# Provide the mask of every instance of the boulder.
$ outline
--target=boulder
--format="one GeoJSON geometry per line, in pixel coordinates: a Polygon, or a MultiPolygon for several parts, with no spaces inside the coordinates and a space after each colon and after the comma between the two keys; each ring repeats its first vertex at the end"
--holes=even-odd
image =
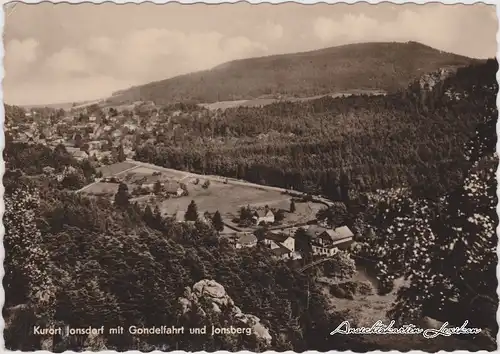
{"type": "Polygon", "coordinates": [[[253,315],[243,313],[239,307],[235,306],[234,302],[226,292],[223,286],[215,281],[204,279],[193,285],[192,289],[187,287],[184,292],[184,296],[179,298],[178,300],[182,308],[182,313],[187,314],[192,311],[195,304],[198,311],[198,315],[205,317],[208,311],[218,315],[222,315],[222,308],[225,308],[229,318],[224,318],[225,322],[233,322],[236,326],[238,322],[245,327],[250,327],[257,340],[261,341],[263,345],[271,345],[272,337],[266,327],[260,323],[260,319],[253,315]],[[208,308],[201,304],[211,304],[208,308]]]}

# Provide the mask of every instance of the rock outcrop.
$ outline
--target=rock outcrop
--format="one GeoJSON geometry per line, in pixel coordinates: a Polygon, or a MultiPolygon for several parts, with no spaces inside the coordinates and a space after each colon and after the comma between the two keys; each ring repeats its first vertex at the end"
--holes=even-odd
{"type": "Polygon", "coordinates": [[[427,89],[428,91],[432,91],[434,87],[438,83],[444,80],[456,72],[457,67],[450,66],[450,67],[441,68],[436,71],[429,73],[427,73],[421,76],[419,82],[421,89],[427,89]]]}
{"type": "Polygon", "coordinates": [[[194,284],[192,288],[186,287],[184,297],[178,298],[184,315],[192,311],[198,311],[198,315],[206,316],[208,311],[221,314],[222,309],[229,310],[228,317],[238,323],[243,327],[250,327],[255,337],[265,345],[271,345],[272,337],[266,327],[260,323],[260,319],[253,315],[243,313],[240,308],[235,305],[233,300],[229,296],[222,285],[213,280],[204,279],[194,284]],[[210,304],[208,308],[206,304],[210,304]]]}

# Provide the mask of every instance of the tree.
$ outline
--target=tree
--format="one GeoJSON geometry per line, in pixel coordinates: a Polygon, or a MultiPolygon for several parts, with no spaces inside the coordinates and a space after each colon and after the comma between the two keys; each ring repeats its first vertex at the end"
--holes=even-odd
{"type": "Polygon", "coordinates": [[[82,134],[77,133],[76,135],[75,133],[74,140],[74,145],[76,148],[80,148],[81,147],[83,143],[83,139],[81,135],[82,134]]]}
{"type": "Polygon", "coordinates": [[[311,259],[313,254],[312,245],[312,241],[310,236],[304,228],[298,228],[295,234],[295,247],[298,252],[302,255],[303,259],[307,261],[311,259]]]}
{"type": "Polygon", "coordinates": [[[88,143],[84,143],[80,146],[80,150],[86,152],[88,155],[90,147],[88,143]]]}
{"type": "Polygon", "coordinates": [[[6,250],[4,283],[6,299],[4,307],[25,303],[32,305],[40,316],[49,316],[45,319],[51,321],[53,301],[55,301],[55,291],[51,271],[50,256],[44,245],[42,233],[36,224],[36,218],[39,214],[40,196],[36,189],[18,184],[15,189],[5,194],[5,213],[3,221],[5,229],[4,245],[6,250]]]}
{"type": "Polygon", "coordinates": [[[183,196],[188,196],[189,194],[189,192],[186,184],[181,182],[180,185],[180,187],[183,191],[183,196]]]}
{"type": "Polygon", "coordinates": [[[108,165],[112,163],[111,162],[110,159],[108,155],[103,155],[105,156],[101,159],[101,163],[104,165],[108,165]]]}
{"type": "Polygon", "coordinates": [[[153,225],[154,221],[154,218],[152,210],[150,206],[148,205],[147,205],[144,211],[144,213],[143,218],[145,223],[150,226],[153,225]]]}
{"type": "Polygon", "coordinates": [[[290,213],[294,213],[296,210],[295,201],[292,199],[290,203],[290,213]]]}
{"type": "Polygon", "coordinates": [[[116,117],[118,115],[118,111],[115,108],[111,107],[108,111],[108,112],[111,118],[112,117],[116,117]]]}
{"type": "Polygon", "coordinates": [[[249,206],[245,207],[244,206],[240,208],[239,215],[239,225],[246,226],[250,225],[252,222],[253,213],[252,212],[249,206]]]}
{"type": "Polygon", "coordinates": [[[278,222],[282,222],[284,220],[285,216],[284,211],[281,209],[280,209],[276,211],[275,216],[275,221],[278,222]]]}
{"type": "Polygon", "coordinates": [[[81,174],[74,173],[70,173],[65,176],[61,182],[61,187],[66,189],[75,190],[82,188],[85,184],[85,180],[81,174]]]}
{"type": "Polygon", "coordinates": [[[154,210],[153,214],[155,225],[157,229],[162,227],[163,222],[163,217],[160,209],[158,205],[156,205],[154,210]]]}
{"type": "Polygon", "coordinates": [[[120,207],[127,207],[130,203],[129,201],[130,197],[128,189],[128,187],[125,183],[121,182],[119,185],[119,187],[114,199],[116,205],[120,207]]]}
{"type": "Polygon", "coordinates": [[[197,206],[193,199],[188,206],[188,207],[184,217],[186,221],[194,221],[198,220],[198,215],[197,206]]]}
{"type": "Polygon", "coordinates": [[[252,213],[250,208],[244,206],[240,208],[239,216],[240,220],[240,221],[247,220],[252,218],[252,213]]]}
{"type": "Polygon", "coordinates": [[[331,259],[331,260],[324,265],[324,269],[328,276],[338,281],[342,281],[351,278],[356,272],[356,265],[354,260],[353,260],[348,252],[339,250],[331,259]]]}
{"type": "Polygon", "coordinates": [[[118,162],[122,162],[126,160],[126,156],[124,152],[124,149],[122,144],[120,144],[118,148],[117,154],[117,158],[118,162]]]}
{"type": "Polygon", "coordinates": [[[216,231],[220,232],[223,231],[224,227],[224,225],[220,212],[217,210],[213,216],[212,218],[212,222],[214,227],[216,231]]]}
{"type": "Polygon", "coordinates": [[[342,173],[340,179],[340,195],[341,201],[345,202],[343,203],[348,203],[350,199],[349,193],[350,187],[350,183],[349,178],[346,173],[342,173]]]}
{"type": "Polygon", "coordinates": [[[316,217],[318,221],[325,222],[329,226],[333,228],[339,227],[345,225],[347,218],[347,209],[344,203],[335,203],[327,208],[324,208],[318,211],[316,217]]]}
{"type": "Polygon", "coordinates": [[[259,227],[254,233],[254,234],[259,242],[263,241],[266,237],[268,231],[267,227],[263,226],[261,227],[259,227]]]}
{"type": "Polygon", "coordinates": [[[373,252],[379,260],[380,279],[391,284],[395,278],[405,277],[410,283],[399,291],[397,301],[388,316],[406,322],[411,321],[423,316],[427,316],[458,325],[468,320],[471,326],[485,328],[497,332],[497,325],[495,315],[498,304],[496,272],[497,260],[496,249],[498,241],[495,229],[498,224],[495,169],[499,159],[493,154],[496,140],[494,125],[495,119],[491,120],[489,129],[478,129],[478,134],[468,146],[469,150],[465,157],[471,162],[469,172],[462,185],[438,201],[406,195],[400,196],[391,207],[384,210],[379,232],[385,232],[384,237],[378,237],[373,252]]]}
{"type": "Polygon", "coordinates": [[[163,189],[162,183],[161,185],[160,181],[156,181],[154,185],[153,191],[155,193],[153,194],[160,195],[163,189]]]}

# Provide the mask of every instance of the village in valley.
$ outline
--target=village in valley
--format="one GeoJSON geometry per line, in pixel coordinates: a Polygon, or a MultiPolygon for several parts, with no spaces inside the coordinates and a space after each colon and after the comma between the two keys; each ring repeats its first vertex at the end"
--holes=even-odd
{"type": "Polygon", "coordinates": [[[5,4],[4,122],[2,193],[4,320],[4,348],[24,352],[229,352],[385,352],[494,351],[498,349],[498,200],[497,105],[499,64],[496,57],[498,18],[495,7],[487,4],[447,6],[438,3],[401,6],[390,4],[279,4],[163,4],[103,4],[5,4]],[[471,335],[411,335],[444,328],[471,335]],[[373,329],[359,336],[341,334],[347,322],[350,329],[373,329]],[[421,30],[429,22],[433,30],[421,30]]]}
{"type": "Polygon", "coordinates": [[[256,184],[233,178],[198,174],[172,169],[134,160],[136,148],[140,145],[164,141],[169,136],[167,130],[177,134],[176,119],[207,114],[207,109],[194,107],[188,114],[185,107],[157,107],[151,102],[139,102],[125,106],[113,106],[100,102],[63,109],[38,108],[26,109],[16,108],[21,119],[6,122],[5,129],[13,142],[44,145],[52,149],[63,149],[78,161],[88,161],[98,171],[92,183],[86,184],[76,175],[76,171],[66,170],[58,174],[50,167],[44,167],[44,173],[61,181],[67,177],[76,184],[72,189],[87,196],[108,198],[115,203],[122,192],[130,203],[136,203],[156,214],[184,223],[204,222],[211,225],[237,249],[256,247],[259,242],[271,249],[275,258],[285,260],[299,260],[304,252],[299,252],[296,237],[305,234],[311,241],[309,252],[316,258],[331,257],[340,249],[348,249],[353,242],[354,234],[346,225],[331,225],[325,220],[317,220],[317,213],[336,204],[345,209],[341,202],[333,202],[323,197],[287,189],[256,184]]]}

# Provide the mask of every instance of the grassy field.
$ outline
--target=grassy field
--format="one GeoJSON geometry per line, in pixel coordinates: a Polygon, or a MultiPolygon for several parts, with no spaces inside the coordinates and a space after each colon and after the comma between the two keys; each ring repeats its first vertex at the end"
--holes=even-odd
{"type": "Polygon", "coordinates": [[[207,190],[201,187],[203,182],[200,178],[200,182],[197,186],[189,182],[187,185],[189,196],[178,198],[171,198],[163,201],[160,206],[162,212],[171,215],[177,211],[185,211],[191,200],[194,200],[198,207],[198,211],[202,213],[206,211],[212,213],[218,210],[223,216],[230,217],[237,214],[240,207],[248,204],[261,203],[270,203],[286,198],[281,193],[274,191],[260,190],[256,188],[250,187],[212,182],[207,190]]]}
{"type": "Polygon", "coordinates": [[[296,203],[296,209],[295,213],[289,213],[290,201],[290,197],[277,191],[261,190],[257,188],[212,182],[208,189],[202,189],[201,182],[198,185],[186,184],[189,191],[189,196],[168,199],[157,202],[163,214],[170,215],[178,214],[182,216],[187,209],[190,202],[194,200],[198,208],[200,214],[206,212],[213,213],[218,210],[221,214],[225,222],[232,225],[231,220],[239,215],[239,209],[243,206],[249,205],[253,208],[264,208],[266,204],[271,208],[285,210],[285,218],[281,225],[290,225],[300,223],[304,223],[315,218],[316,212],[324,206],[317,203],[296,203]]]}
{"type": "Polygon", "coordinates": [[[329,96],[334,98],[343,96],[358,95],[364,94],[369,95],[384,95],[386,91],[380,90],[349,90],[351,91],[333,93],[329,94],[319,95],[307,97],[285,97],[280,99],[274,98],[260,98],[245,100],[226,101],[222,101],[211,103],[200,104],[200,106],[204,107],[210,110],[216,110],[220,109],[224,110],[229,108],[240,107],[259,107],[268,105],[282,101],[299,102],[303,102],[321,98],[325,96],[329,96]]]}
{"type": "Polygon", "coordinates": [[[102,172],[104,178],[105,177],[109,177],[115,175],[124,171],[131,168],[135,167],[136,165],[132,163],[128,162],[120,162],[122,163],[118,163],[110,165],[99,167],[98,170],[102,172]]]}
{"type": "Polygon", "coordinates": [[[141,166],[133,170],[134,175],[135,174],[142,175],[151,175],[156,172],[160,172],[163,177],[165,177],[176,180],[180,180],[186,177],[186,172],[180,171],[170,170],[163,168],[159,166],[157,168],[141,166]]]}
{"type": "Polygon", "coordinates": [[[152,176],[154,175],[146,175],[133,173],[132,171],[127,173],[123,175],[123,177],[127,184],[133,184],[137,185],[144,184],[149,184],[154,183],[158,181],[163,182],[169,180],[166,176],[160,175],[152,176]]]}
{"type": "Polygon", "coordinates": [[[92,185],[88,188],[84,190],[84,193],[94,195],[108,194],[113,195],[118,191],[118,187],[119,185],[115,183],[109,183],[99,182],[92,185]]]}
{"type": "MultiPolygon", "coordinates": [[[[193,177],[186,178],[186,174],[181,171],[173,171],[153,166],[137,166],[129,162],[123,162],[99,168],[105,177],[117,175],[127,183],[130,193],[140,184],[152,184],[158,181],[163,182],[182,181],[186,185],[189,196],[167,198],[161,197],[148,198],[139,196],[139,203],[148,204],[152,207],[158,205],[164,215],[172,215],[177,214],[181,219],[191,201],[194,200],[200,214],[206,212],[213,213],[218,210],[227,222],[238,216],[240,208],[247,205],[253,208],[263,208],[267,205],[272,209],[281,209],[286,211],[283,225],[289,225],[306,222],[314,218],[316,213],[324,206],[318,203],[296,203],[296,209],[295,213],[289,213],[291,197],[283,194],[279,191],[246,185],[217,182],[212,180],[208,188],[202,188],[205,179],[193,177]]],[[[85,189],[85,193],[93,195],[114,195],[118,189],[118,184],[98,182],[85,189]]]]}
{"type": "Polygon", "coordinates": [[[127,172],[120,175],[128,184],[149,184],[154,183],[158,181],[165,182],[173,180],[177,181],[179,179],[174,177],[169,173],[161,172],[158,174],[152,175],[156,172],[160,172],[153,169],[143,167],[139,167],[127,172]]]}

